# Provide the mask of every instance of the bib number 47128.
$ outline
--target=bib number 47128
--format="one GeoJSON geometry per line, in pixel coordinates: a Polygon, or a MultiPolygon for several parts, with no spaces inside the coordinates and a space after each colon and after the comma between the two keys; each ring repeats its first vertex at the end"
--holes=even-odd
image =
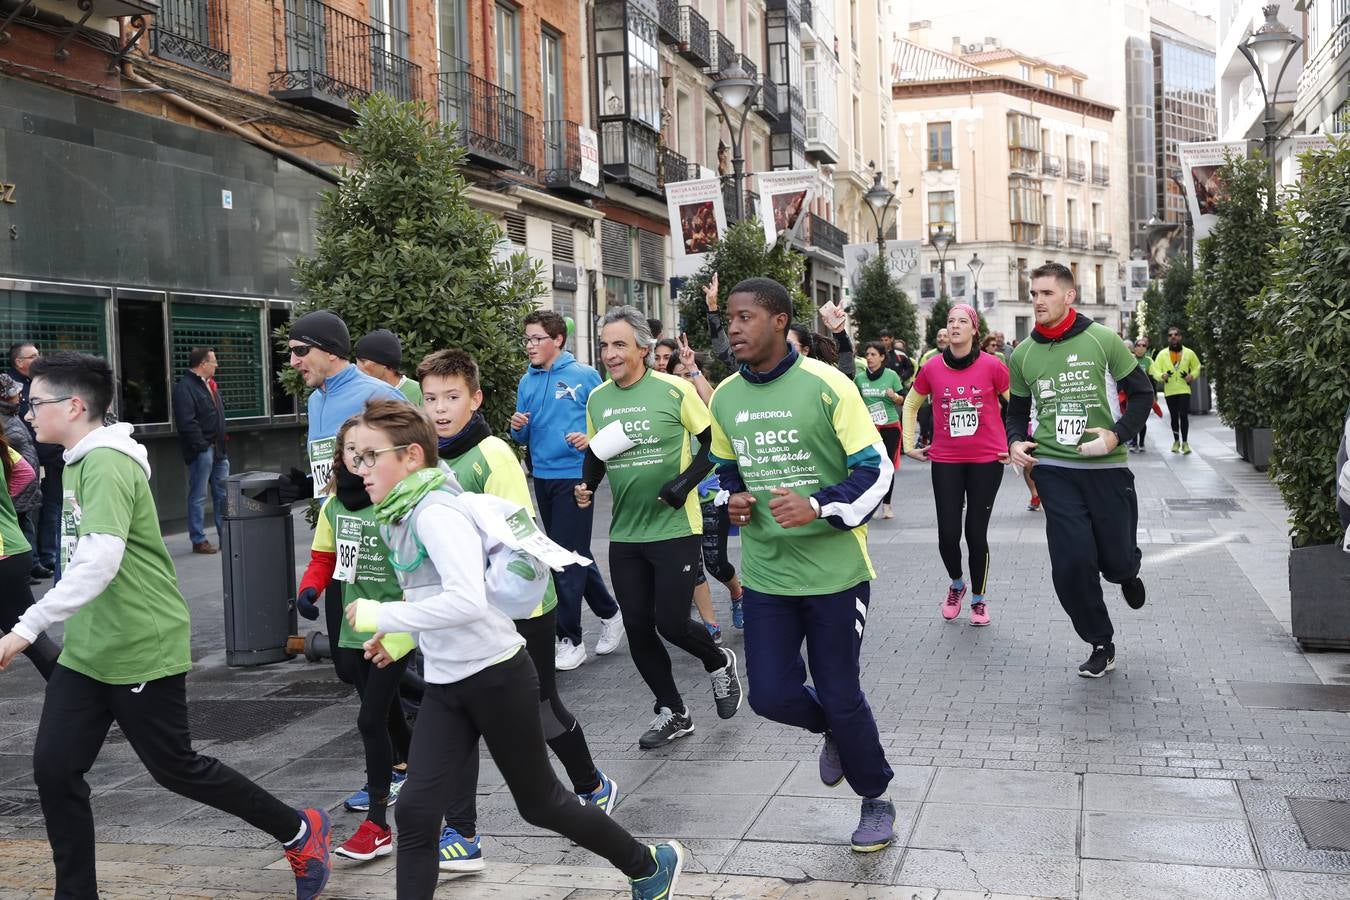
{"type": "Polygon", "coordinates": [[[1056,417],[1056,441],[1063,446],[1076,446],[1080,441],[1084,433],[1087,422],[1087,416],[1060,415],[1056,417]]]}

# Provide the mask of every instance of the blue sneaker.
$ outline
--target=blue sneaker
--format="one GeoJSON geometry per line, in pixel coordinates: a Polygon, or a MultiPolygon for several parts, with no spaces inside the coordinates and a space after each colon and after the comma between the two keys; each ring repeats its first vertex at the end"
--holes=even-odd
{"type": "Polygon", "coordinates": [[[475,836],[472,840],[464,838],[457,830],[449,826],[444,826],[439,843],[439,870],[446,872],[477,872],[484,870],[485,864],[481,849],[481,836],[475,836]]]}
{"type": "Polygon", "coordinates": [[[677,840],[649,847],[657,868],[653,874],[644,878],[630,880],[633,900],[665,900],[673,896],[678,878],[684,862],[684,849],[677,840]]]}
{"type": "Polygon", "coordinates": [[[722,632],[719,625],[715,623],[705,623],[705,627],[716,644],[720,645],[723,639],[722,632]]]}
{"type": "Polygon", "coordinates": [[[307,828],[304,838],[294,846],[286,847],[285,855],[296,879],[296,900],[311,900],[317,898],[328,882],[331,872],[331,841],[329,817],[324,810],[310,808],[301,813],[307,828]]]}
{"type": "Polygon", "coordinates": [[[888,800],[864,798],[861,804],[860,823],[851,838],[851,850],[861,853],[879,851],[890,845],[894,839],[894,827],[896,812],[894,804],[888,800]]]}
{"type": "MultiPolygon", "coordinates": [[[[355,812],[366,812],[370,808],[369,785],[367,784],[344,800],[344,806],[347,810],[355,812]]],[[[391,806],[395,804],[403,783],[407,777],[407,773],[403,771],[393,770],[391,774],[390,794],[386,806],[391,806]]]]}
{"type": "Polygon", "coordinates": [[[844,780],[844,772],[837,745],[832,736],[827,732],[824,738],[824,742],[819,757],[819,775],[823,784],[830,787],[834,787],[844,780]]]}
{"type": "Polygon", "coordinates": [[[744,620],[743,599],[732,599],[731,604],[732,620],[733,626],[737,629],[744,629],[744,620]]]}
{"type": "Polygon", "coordinates": [[[579,798],[596,806],[603,810],[607,815],[611,815],[620,795],[617,783],[600,771],[600,785],[595,791],[584,794],[578,794],[579,798]]]}

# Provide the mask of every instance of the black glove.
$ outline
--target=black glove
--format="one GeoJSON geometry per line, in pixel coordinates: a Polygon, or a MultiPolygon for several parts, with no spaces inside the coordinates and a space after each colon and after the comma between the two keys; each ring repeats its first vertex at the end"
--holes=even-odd
{"type": "Polygon", "coordinates": [[[319,615],[319,610],[315,602],[318,595],[316,589],[312,587],[306,587],[299,594],[295,602],[297,612],[306,619],[312,621],[317,619],[319,615]]]}
{"type": "Polygon", "coordinates": [[[300,499],[313,496],[313,485],[312,476],[302,472],[297,468],[293,467],[288,475],[282,475],[278,481],[279,505],[288,506],[300,499]]]}
{"type": "Polygon", "coordinates": [[[669,507],[677,509],[683,507],[689,493],[696,485],[693,479],[682,476],[679,476],[663,485],[658,494],[658,498],[669,507]]]}

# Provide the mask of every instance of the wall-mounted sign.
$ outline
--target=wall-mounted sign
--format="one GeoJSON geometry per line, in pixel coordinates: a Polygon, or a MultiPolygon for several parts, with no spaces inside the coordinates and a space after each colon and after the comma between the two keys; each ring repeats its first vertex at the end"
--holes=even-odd
{"type": "Polygon", "coordinates": [[[578,270],[576,266],[562,263],[554,263],[553,272],[553,289],[574,292],[578,289],[578,270]]]}

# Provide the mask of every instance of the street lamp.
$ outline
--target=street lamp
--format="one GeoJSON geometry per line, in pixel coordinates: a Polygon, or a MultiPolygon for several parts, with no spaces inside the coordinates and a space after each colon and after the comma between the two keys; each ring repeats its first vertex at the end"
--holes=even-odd
{"type": "Polygon", "coordinates": [[[975,301],[974,305],[978,311],[980,305],[979,286],[979,278],[980,274],[986,263],[978,257],[978,252],[975,252],[972,258],[967,265],[973,277],[973,288],[975,301]]]}
{"type": "Polygon", "coordinates": [[[938,254],[940,287],[939,297],[948,296],[945,280],[945,263],[947,251],[954,241],[953,236],[945,230],[945,225],[939,225],[936,231],[930,236],[930,244],[938,254]]]}
{"type": "Polygon", "coordinates": [[[733,161],[733,178],[735,190],[734,212],[737,223],[744,218],[744,160],[742,153],[745,129],[749,114],[749,108],[760,89],[759,82],[748,76],[738,60],[730,68],[723,71],[721,75],[707,91],[717,105],[722,117],[727,123],[732,143],[733,161]],[[742,111],[742,117],[738,128],[734,126],[726,108],[742,111]]]}
{"type": "Polygon", "coordinates": [[[1265,102],[1263,124],[1263,148],[1267,159],[1269,183],[1268,210],[1273,212],[1275,207],[1276,177],[1275,149],[1277,142],[1277,126],[1275,105],[1282,79],[1297,50],[1305,42],[1277,19],[1279,4],[1272,3],[1262,7],[1266,22],[1245,41],[1238,48],[1255,72],[1265,102]],[[1268,89],[1261,68],[1262,63],[1270,70],[1281,63],[1277,76],[1268,89]]]}
{"type": "MultiPolygon", "coordinates": [[[[882,182],[882,172],[876,168],[875,161],[870,161],[868,167],[874,170],[874,182],[863,198],[871,211],[877,228],[877,241],[879,255],[885,256],[884,239],[884,233],[886,217],[892,203],[897,199],[893,190],[887,188],[882,182]]],[[[898,187],[898,179],[892,184],[898,187]]]]}

